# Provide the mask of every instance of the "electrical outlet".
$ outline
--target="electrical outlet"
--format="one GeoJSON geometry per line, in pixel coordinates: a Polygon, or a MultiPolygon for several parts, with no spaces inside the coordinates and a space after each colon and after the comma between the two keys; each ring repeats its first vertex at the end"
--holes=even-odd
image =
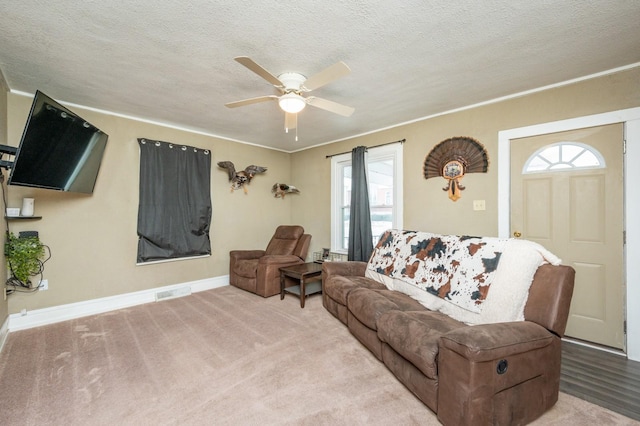
{"type": "Polygon", "coordinates": [[[48,280],[44,279],[46,280],[41,280],[40,285],[39,283],[38,289],[39,291],[43,291],[48,290],[48,280]]]}
{"type": "Polygon", "coordinates": [[[485,200],[473,200],[473,210],[476,211],[482,211],[486,210],[486,207],[485,200]]]}

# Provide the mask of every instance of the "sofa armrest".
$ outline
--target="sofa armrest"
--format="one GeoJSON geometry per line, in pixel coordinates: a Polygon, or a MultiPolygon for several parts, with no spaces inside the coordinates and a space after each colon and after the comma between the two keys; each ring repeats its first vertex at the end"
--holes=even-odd
{"type": "Polygon", "coordinates": [[[295,255],[265,255],[265,256],[260,257],[258,264],[263,265],[288,265],[293,264],[300,263],[302,259],[295,255]]]}
{"type": "Polygon", "coordinates": [[[437,413],[439,421],[446,425],[469,426],[499,424],[527,424],[551,407],[557,401],[560,377],[561,341],[556,335],[534,322],[522,321],[464,327],[450,331],[440,337],[438,357],[438,404],[437,413]]]}
{"type": "Polygon", "coordinates": [[[545,347],[553,342],[554,335],[538,324],[528,321],[500,323],[464,327],[453,330],[441,336],[439,345],[452,351],[472,362],[481,362],[495,360],[545,347]]]}
{"type": "Polygon", "coordinates": [[[230,250],[230,256],[232,260],[238,260],[257,259],[265,255],[265,250],[230,250]]]}
{"type": "Polygon", "coordinates": [[[365,274],[367,263],[358,261],[347,261],[345,262],[339,261],[337,262],[323,262],[322,267],[322,274],[323,278],[333,275],[348,276],[364,276],[365,274]]]}
{"type": "Polygon", "coordinates": [[[560,337],[564,335],[569,313],[575,278],[575,271],[572,267],[564,265],[554,266],[546,264],[540,266],[536,272],[530,288],[524,312],[525,319],[539,324],[552,331],[560,337]]]}

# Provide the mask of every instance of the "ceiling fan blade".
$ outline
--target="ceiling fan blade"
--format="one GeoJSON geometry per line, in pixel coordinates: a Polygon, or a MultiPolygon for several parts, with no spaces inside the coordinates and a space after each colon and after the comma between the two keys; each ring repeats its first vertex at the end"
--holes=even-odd
{"type": "Polygon", "coordinates": [[[233,58],[238,62],[246,67],[250,70],[257,74],[270,83],[277,87],[284,87],[283,83],[276,77],[268,71],[254,61],[250,58],[245,56],[241,56],[233,58]]]}
{"type": "Polygon", "coordinates": [[[322,109],[347,117],[351,116],[355,109],[352,107],[347,106],[331,101],[324,99],[312,96],[307,98],[307,104],[311,105],[318,108],[322,109]]]}
{"type": "Polygon", "coordinates": [[[297,126],[297,115],[293,113],[285,113],[285,129],[295,129],[297,126]]]}
{"type": "Polygon", "coordinates": [[[351,70],[344,62],[341,61],[323,70],[307,79],[302,85],[302,90],[311,91],[323,86],[340,78],[350,74],[351,70]]]}
{"type": "Polygon", "coordinates": [[[224,105],[229,108],[234,108],[247,105],[278,99],[278,96],[272,95],[267,95],[269,96],[264,96],[247,99],[228,103],[224,105]]]}

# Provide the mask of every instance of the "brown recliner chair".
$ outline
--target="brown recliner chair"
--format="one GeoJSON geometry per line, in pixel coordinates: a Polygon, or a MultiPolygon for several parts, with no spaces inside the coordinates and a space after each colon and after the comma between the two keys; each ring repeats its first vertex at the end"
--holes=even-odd
{"type": "Polygon", "coordinates": [[[230,252],[230,273],[229,283],[234,286],[246,290],[264,297],[269,297],[280,293],[280,267],[304,263],[307,255],[312,235],[304,234],[304,228],[300,226],[293,226],[281,225],[276,230],[266,249],[267,250],[234,250],[230,252]]]}

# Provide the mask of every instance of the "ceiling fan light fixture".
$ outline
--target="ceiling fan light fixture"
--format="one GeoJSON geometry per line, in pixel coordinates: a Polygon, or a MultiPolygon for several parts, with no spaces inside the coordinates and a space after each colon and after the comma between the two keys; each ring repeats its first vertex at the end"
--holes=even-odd
{"type": "Polygon", "coordinates": [[[303,110],[306,106],[306,102],[304,98],[298,94],[292,93],[288,93],[283,95],[279,99],[279,105],[282,110],[286,112],[294,114],[299,112],[303,110]]]}

